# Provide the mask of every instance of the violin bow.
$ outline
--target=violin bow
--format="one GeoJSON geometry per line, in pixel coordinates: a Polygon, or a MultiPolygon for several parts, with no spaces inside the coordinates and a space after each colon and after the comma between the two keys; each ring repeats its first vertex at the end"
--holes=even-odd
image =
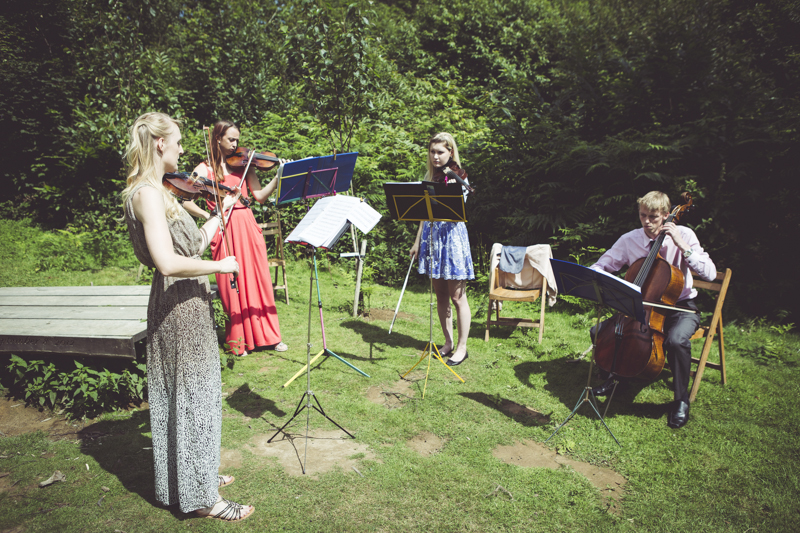
{"type": "MultiPolygon", "coordinates": [[[[219,187],[219,181],[216,175],[216,170],[215,160],[212,155],[214,150],[209,150],[209,146],[213,141],[212,136],[212,131],[208,126],[203,126],[203,129],[208,131],[208,140],[206,146],[207,157],[212,170],[215,174],[215,179],[213,179],[215,200],[220,212],[223,213],[221,194],[219,187]]],[[[223,249],[226,257],[230,255],[230,247],[229,237],[225,230],[225,221],[223,216],[219,229],[222,234],[222,239],[223,249]]],[[[237,275],[234,271],[231,275],[230,283],[231,288],[236,290],[239,295],[239,290],[237,282],[237,275]]],[[[204,135],[204,141],[206,140],[204,135]]]]}
{"type": "MultiPolygon", "coordinates": [[[[256,151],[252,149],[251,154],[246,166],[239,185],[239,191],[237,195],[237,201],[241,194],[242,188],[244,184],[247,174],[254,156],[255,156],[256,151]]],[[[226,225],[230,217],[235,204],[228,209],[227,216],[223,211],[223,223],[226,225]]]]}

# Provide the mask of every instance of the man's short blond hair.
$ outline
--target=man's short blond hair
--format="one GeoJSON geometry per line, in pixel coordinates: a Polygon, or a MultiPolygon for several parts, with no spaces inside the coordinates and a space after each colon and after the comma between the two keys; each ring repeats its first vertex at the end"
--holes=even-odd
{"type": "Polygon", "coordinates": [[[652,191],[637,200],[639,208],[644,208],[650,211],[655,211],[664,214],[669,214],[671,210],[671,205],[668,197],[665,193],[658,191],[652,191]]]}

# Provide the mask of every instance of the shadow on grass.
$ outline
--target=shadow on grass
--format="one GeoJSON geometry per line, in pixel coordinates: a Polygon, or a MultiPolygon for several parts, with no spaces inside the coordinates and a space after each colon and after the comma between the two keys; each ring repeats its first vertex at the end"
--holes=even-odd
{"type": "MultiPolygon", "coordinates": [[[[524,339],[535,339],[531,342],[538,342],[538,329],[534,328],[530,328],[492,325],[490,328],[490,338],[485,344],[490,347],[492,342],[503,341],[508,341],[515,332],[519,331],[524,339]]],[[[477,338],[484,342],[486,327],[486,321],[485,316],[481,318],[477,318],[473,317],[470,333],[470,338],[477,338]]]]}
{"type": "MultiPolygon", "coordinates": [[[[530,387],[536,387],[538,381],[531,378],[543,374],[544,389],[566,406],[572,409],[579,400],[587,382],[587,363],[570,363],[563,359],[548,361],[533,361],[521,363],[514,367],[515,374],[521,383],[530,387]]],[[[633,379],[621,383],[614,395],[612,404],[608,412],[608,417],[628,415],[654,419],[658,419],[665,415],[670,407],[670,403],[634,403],[635,398],[644,388],[650,386],[651,382],[633,379]]],[[[669,373],[662,373],[658,380],[667,381],[670,377],[669,373]]],[[[599,408],[602,414],[607,399],[600,402],[599,408]]],[[[592,385],[597,386],[600,382],[593,378],[592,385]]],[[[671,384],[666,387],[671,390],[671,384]]]]}
{"type": "MultiPolygon", "coordinates": [[[[352,319],[342,323],[342,326],[351,330],[355,333],[361,336],[362,341],[369,344],[373,351],[372,345],[378,345],[374,349],[381,350],[380,345],[385,345],[394,348],[405,348],[422,350],[427,342],[429,334],[427,324],[424,331],[420,330],[420,337],[406,335],[395,331],[390,335],[387,328],[382,324],[380,326],[359,320],[352,319]]],[[[441,336],[437,322],[434,326],[434,341],[441,336]]]]}
{"type": "MultiPolygon", "coordinates": [[[[152,439],[146,435],[150,430],[149,409],[134,412],[130,419],[117,421],[103,421],[88,425],[78,432],[81,443],[80,448],[81,452],[94,458],[102,469],[118,479],[127,492],[136,494],[152,506],[162,508],[162,504],[155,499],[154,486],[154,472],[152,450],[152,439]]],[[[176,505],[167,508],[178,520],[192,518],[192,514],[183,514],[176,505]]]]}
{"type": "Polygon", "coordinates": [[[267,412],[278,418],[284,417],[287,413],[277,406],[274,401],[263,397],[259,394],[251,389],[248,383],[245,383],[224,399],[227,404],[249,418],[261,418],[267,412]]]}
{"type": "Polygon", "coordinates": [[[459,393],[459,395],[477,402],[485,406],[496,410],[524,426],[529,427],[543,426],[549,424],[551,419],[550,414],[546,415],[533,410],[507,399],[498,397],[493,397],[481,392],[473,393],[459,393]]]}
{"type": "MultiPolygon", "coordinates": [[[[99,422],[86,426],[78,432],[81,443],[81,452],[94,458],[102,469],[119,480],[127,492],[136,494],[153,507],[166,509],[178,520],[182,521],[196,518],[195,514],[181,512],[177,504],[166,507],[155,499],[154,484],[154,470],[152,450],[152,439],[144,434],[150,432],[149,410],[142,410],[134,413],[129,420],[99,422]]],[[[267,410],[278,416],[286,415],[282,410],[274,406],[273,402],[264,399],[254,393],[250,394],[242,389],[250,389],[245,385],[236,392],[242,391],[238,398],[230,404],[247,405],[242,412],[249,416],[247,409],[262,409],[261,414],[267,410]],[[252,401],[254,396],[262,401],[252,401]]]]}

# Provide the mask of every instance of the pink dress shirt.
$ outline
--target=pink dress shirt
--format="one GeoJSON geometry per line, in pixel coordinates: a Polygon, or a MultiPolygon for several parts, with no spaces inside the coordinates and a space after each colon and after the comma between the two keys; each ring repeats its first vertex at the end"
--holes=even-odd
{"type": "MultiPolygon", "coordinates": [[[[716,276],[716,268],[709,256],[700,245],[695,233],[690,229],[684,226],[677,226],[684,242],[691,248],[692,252],[688,259],[683,257],[683,254],[668,234],[665,238],[659,254],[671,265],[681,269],[685,279],[685,285],[678,301],[696,298],[697,292],[693,287],[693,278],[691,272],[695,272],[702,280],[713,281],[716,276]]],[[[621,236],[610,249],[605,252],[595,264],[590,267],[595,270],[614,273],[644,257],[649,253],[651,244],[654,240],[647,236],[643,228],[639,228],[621,236]]]]}

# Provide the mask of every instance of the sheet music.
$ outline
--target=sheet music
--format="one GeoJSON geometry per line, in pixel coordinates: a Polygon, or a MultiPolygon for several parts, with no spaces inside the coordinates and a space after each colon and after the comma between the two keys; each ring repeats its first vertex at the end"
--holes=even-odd
{"type": "Polygon", "coordinates": [[[611,278],[628,286],[637,292],[641,293],[641,288],[633,283],[626,280],[614,274],[609,273],[603,270],[599,270],[591,269],[595,272],[602,274],[611,278]]]}
{"type": "Polygon", "coordinates": [[[335,244],[347,228],[348,223],[352,223],[364,233],[368,233],[377,223],[382,215],[359,198],[347,196],[337,195],[323,198],[317,201],[311,209],[284,241],[306,243],[315,247],[330,248],[335,244]]]}

